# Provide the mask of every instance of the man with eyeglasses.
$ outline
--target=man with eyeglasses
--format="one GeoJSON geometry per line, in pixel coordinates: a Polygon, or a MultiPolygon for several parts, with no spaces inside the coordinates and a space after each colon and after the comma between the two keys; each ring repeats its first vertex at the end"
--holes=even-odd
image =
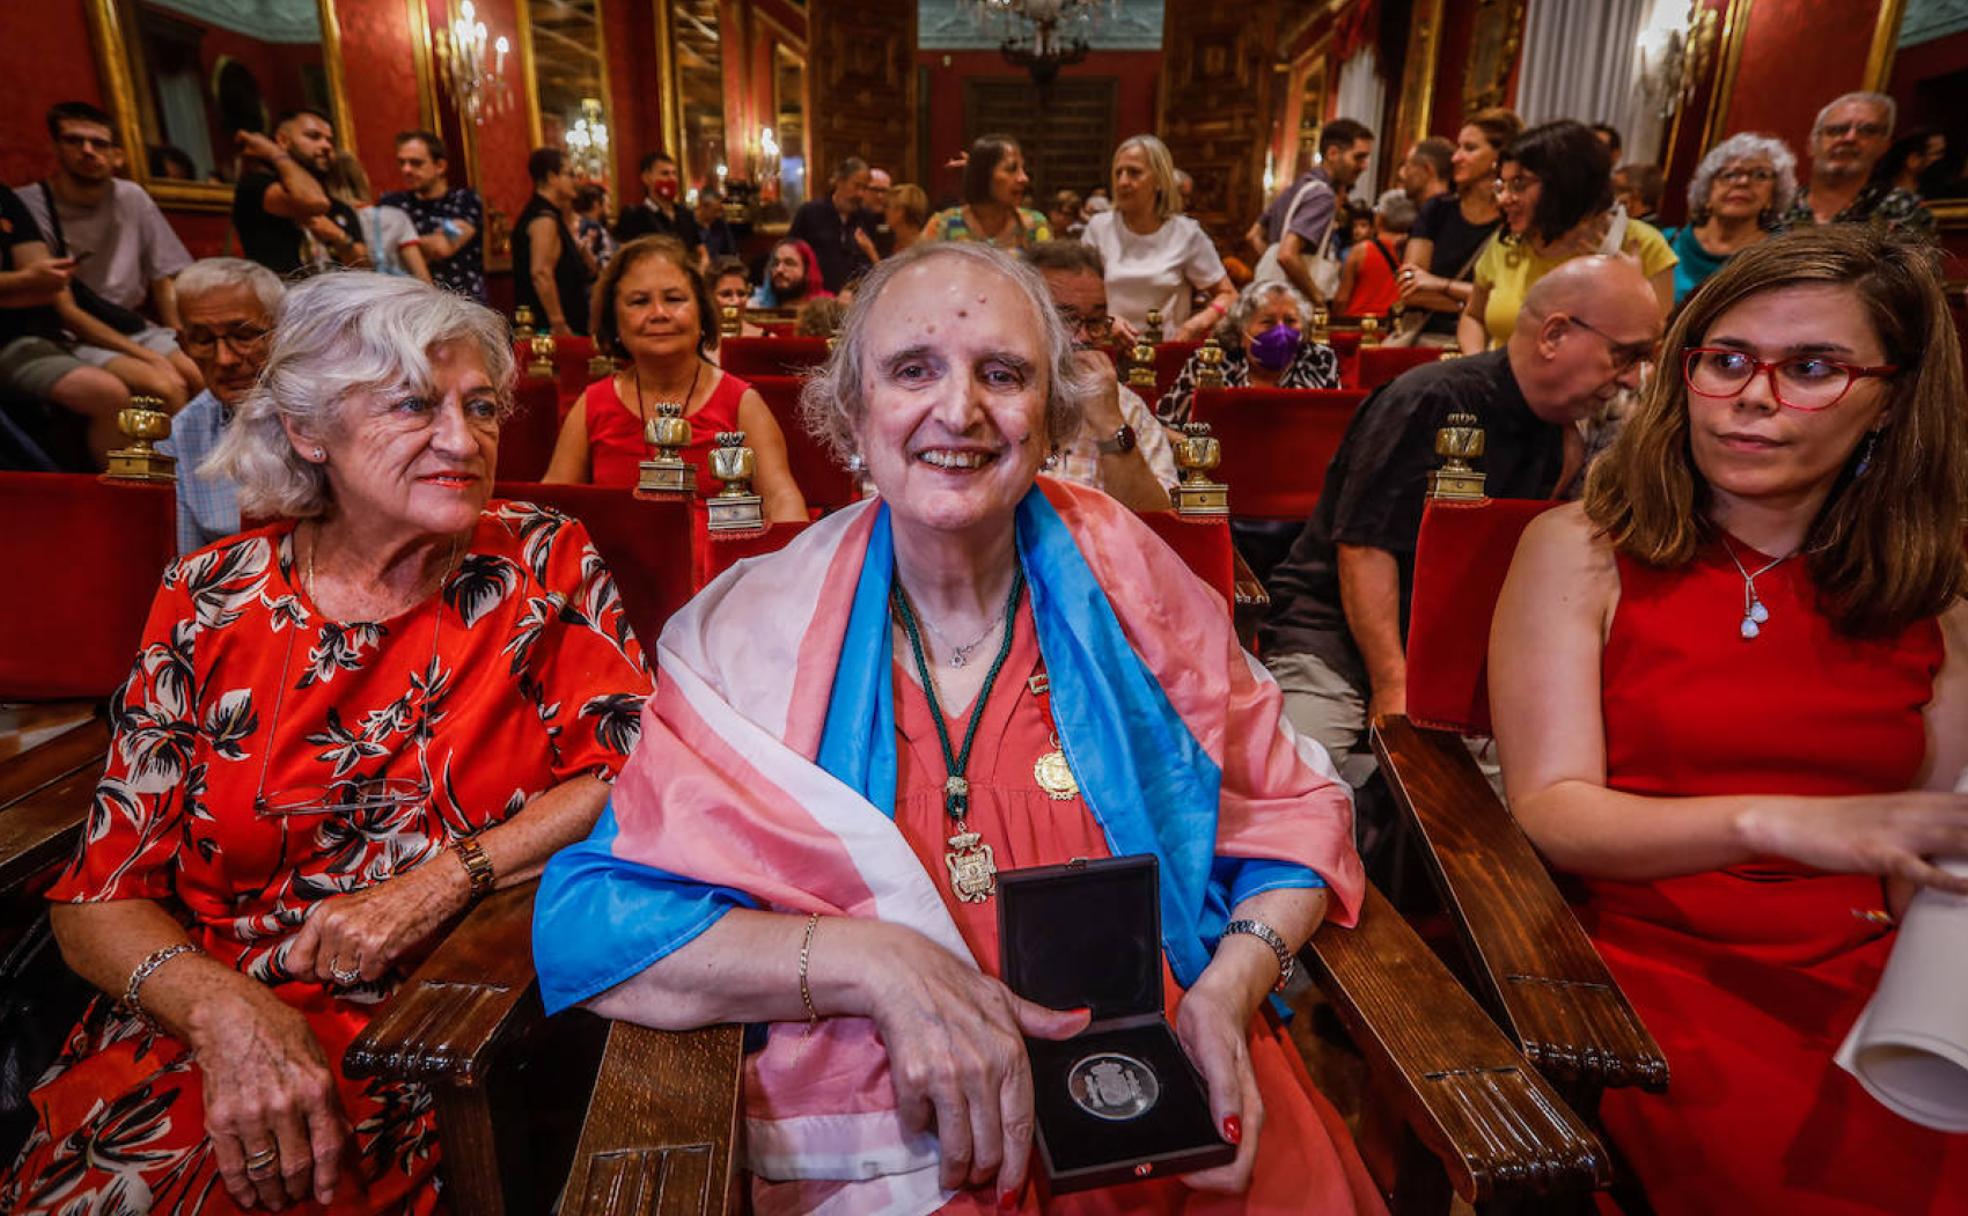
{"type": "Polygon", "coordinates": [[[54,146],[57,168],[53,177],[20,189],[20,196],[55,257],[77,259],[70,297],[58,306],[65,328],[76,337],[75,356],[118,377],[132,393],[158,396],[172,410],[182,406],[201,386],[195,366],[178,348],[174,334],[178,314],[172,278],[192,260],[146,189],[115,174],[116,140],[109,115],[92,104],[70,101],[56,104],[46,114],[46,126],[54,146]],[[138,311],[149,301],[156,321],[138,311]]]}
{"type": "MultiPolygon", "coordinates": [[[[1473,413],[1485,432],[1486,494],[1504,498],[1550,499],[1577,482],[1588,454],[1581,423],[1638,382],[1663,330],[1658,301],[1638,266],[1626,258],[1593,255],[1566,261],[1531,286],[1504,348],[1416,368],[1379,389],[1358,408],[1327,471],[1315,513],[1269,581],[1274,609],[1261,634],[1261,653],[1285,695],[1286,712],[1298,732],[1321,742],[1341,776],[1360,790],[1376,771],[1367,727],[1379,713],[1405,713],[1405,641],[1415,553],[1430,473],[1441,465],[1434,441],[1452,411],[1473,413]]],[[[1369,793],[1357,810],[1362,854],[1372,854],[1392,823],[1385,798],[1369,793]]]]}
{"type": "Polygon", "coordinates": [[[265,362],[273,328],[278,322],[286,290],[280,279],[261,264],[237,258],[212,258],[195,262],[178,276],[179,342],[201,371],[207,388],[173,419],[173,433],[159,448],[176,457],[178,550],[182,556],[241,530],[235,484],[199,473],[199,467],[216,447],[238,404],[252,388],[265,362]]]}
{"type": "Polygon", "coordinates": [[[1168,438],[1157,418],[1138,395],[1118,382],[1115,366],[1109,356],[1115,325],[1107,309],[1104,263],[1098,249],[1077,241],[1057,240],[1034,244],[1022,255],[1042,276],[1059,312],[1073,332],[1076,362],[1099,378],[1100,389],[1086,402],[1082,431],[1058,453],[1052,474],[1099,489],[1135,510],[1167,510],[1170,505],[1169,492],[1179,477],[1168,438]]]}
{"type": "Polygon", "coordinates": [[[1892,97],[1876,92],[1852,92],[1837,98],[1820,111],[1812,129],[1810,178],[1784,219],[1791,226],[1837,223],[1871,223],[1928,240],[1936,239],[1936,220],[1916,195],[1885,180],[1873,181],[1873,170],[1889,146],[1896,118],[1896,104],[1892,97]]]}

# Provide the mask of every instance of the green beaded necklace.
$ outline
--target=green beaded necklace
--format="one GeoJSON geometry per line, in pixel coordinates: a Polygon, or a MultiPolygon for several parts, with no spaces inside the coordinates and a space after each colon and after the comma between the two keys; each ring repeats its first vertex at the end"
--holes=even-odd
{"type": "Polygon", "coordinates": [[[944,787],[946,812],[956,827],[948,841],[951,851],[945,854],[952,886],[960,901],[978,902],[994,894],[996,870],[992,848],[967,826],[969,784],[965,775],[982,712],[996,680],[1008,658],[1012,646],[1016,616],[1024,585],[1023,568],[1015,568],[1013,582],[1007,599],[1002,640],[974,704],[960,750],[954,749],[927,659],[915,614],[897,578],[891,592],[892,608],[910,642],[913,659],[929,705],[948,774],[944,787]]]}

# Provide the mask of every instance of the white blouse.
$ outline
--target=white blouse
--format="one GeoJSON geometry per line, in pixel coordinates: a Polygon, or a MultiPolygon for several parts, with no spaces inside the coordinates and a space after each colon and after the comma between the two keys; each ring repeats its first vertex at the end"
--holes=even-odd
{"type": "Polygon", "coordinates": [[[1169,217],[1156,232],[1144,235],[1130,231],[1115,210],[1093,216],[1082,237],[1083,242],[1098,249],[1104,261],[1109,313],[1141,329],[1151,308],[1160,308],[1166,331],[1171,332],[1191,315],[1191,290],[1211,286],[1226,277],[1223,264],[1211,241],[1195,220],[1183,214],[1169,217]]]}

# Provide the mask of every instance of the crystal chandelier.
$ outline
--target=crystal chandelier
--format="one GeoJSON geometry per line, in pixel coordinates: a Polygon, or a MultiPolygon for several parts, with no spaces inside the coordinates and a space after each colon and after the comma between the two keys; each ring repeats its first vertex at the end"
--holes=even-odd
{"type": "Polygon", "coordinates": [[[1121,0],[966,0],[978,28],[1005,34],[999,50],[1008,63],[1028,69],[1035,81],[1044,85],[1056,77],[1061,67],[1082,62],[1090,51],[1086,36],[1096,22],[1102,10],[1118,11],[1121,0]]]}
{"type": "Polygon", "coordinates": [[[448,88],[459,115],[477,125],[504,111],[510,105],[510,93],[503,74],[510,43],[503,35],[488,44],[488,29],[478,18],[472,0],[463,0],[457,15],[448,28],[438,31],[434,40],[448,88]]]}
{"type": "Polygon", "coordinates": [[[599,180],[603,179],[609,145],[609,133],[601,101],[596,98],[583,98],[581,102],[581,115],[566,132],[565,141],[576,176],[588,180],[599,180]]]}

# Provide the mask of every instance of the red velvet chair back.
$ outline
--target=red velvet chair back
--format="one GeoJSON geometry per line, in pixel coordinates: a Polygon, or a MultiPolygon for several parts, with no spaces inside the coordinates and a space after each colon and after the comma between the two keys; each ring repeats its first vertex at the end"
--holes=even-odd
{"type": "Polygon", "coordinates": [[[858,495],[854,476],[841,467],[829,450],[810,434],[799,416],[798,402],[803,380],[790,376],[746,377],[772,412],[785,439],[791,471],[810,508],[831,511],[855,501],[858,495]]]}
{"type": "Polygon", "coordinates": [[[701,577],[704,585],[714,580],[733,565],[745,559],[775,552],[787,545],[809,526],[808,522],[773,523],[762,531],[738,534],[715,535],[705,532],[705,554],[701,566],[701,577]]]}
{"type": "Polygon", "coordinates": [[[1474,502],[1432,501],[1426,505],[1418,540],[1407,646],[1407,715],[1419,725],[1477,735],[1490,734],[1487,676],[1488,641],[1495,603],[1523,530],[1537,515],[1559,504],[1550,501],[1501,499],[1474,502]]]}
{"type": "Polygon", "coordinates": [[[1208,423],[1221,444],[1222,460],[1215,477],[1229,486],[1231,512],[1237,517],[1297,520],[1309,517],[1316,505],[1327,468],[1364,393],[1354,390],[1233,388],[1197,391],[1192,412],[1194,420],[1208,423]]]}
{"type": "Polygon", "coordinates": [[[1153,397],[1146,402],[1150,410],[1154,409],[1161,398],[1171,389],[1188,360],[1202,344],[1198,342],[1162,342],[1155,347],[1155,362],[1156,384],[1153,397]]]}
{"type": "Polygon", "coordinates": [[[636,634],[647,648],[652,648],[665,621],[694,594],[691,504],[681,500],[640,499],[623,489],[582,485],[514,482],[495,485],[495,497],[531,502],[554,509],[582,521],[614,578],[636,634]]]}
{"type": "Polygon", "coordinates": [[[1227,610],[1234,611],[1236,597],[1234,548],[1227,520],[1184,517],[1170,510],[1140,513],[1140,518],[1181,557],[1196,575],[1223,595],[1227,610]]]}
{"type": "Polygon", "coordinates": [[[582,336],[555,338],[554,375],[551,380],[533,376],[526,370],[533,360],[530,342],[515,340],[514,349],[518,375],[522,382],[549,383],[554,387],[557,404],[557,416],[562,418],[587,385],[597,378],[590,373],[589,364],[595,352],[593,340],[582,336]]]}
{"type": "Polygon", "coordinates": [[[88,474],[0,473],[0,565],[16,583],[0,634],[0,700],[96,699],[109,696],[129,675],[141,641],[143,627],[164,570],[175,554],[175,493],[172,485],[106,481],[88,474]]]}
{"type": "Polygon", "coordinates": [[[828,355],[826,339],[803,337],[739,337],[724,338],[719,347],[720,366],[726,371],[748,381],[754,381],[763,376],[799,376],[825,362],[828,355]]]}
{"type": "Polygon", "coordinates": [[[1392,381],[1407,371],[1420,366],[1440,360],[1443,351],[1433,347],[1372,347],[1359,350],[1358,388],[1370,391],[1392,381]]]}
{"type": "Polygon", "coordinates": [[[556,385],[551,381],[523,376],[515,384],[515,409],[501,426],[495,481],[538,481],[545,473],[559,433],[561,413],[558,407],[556,385]]]}

